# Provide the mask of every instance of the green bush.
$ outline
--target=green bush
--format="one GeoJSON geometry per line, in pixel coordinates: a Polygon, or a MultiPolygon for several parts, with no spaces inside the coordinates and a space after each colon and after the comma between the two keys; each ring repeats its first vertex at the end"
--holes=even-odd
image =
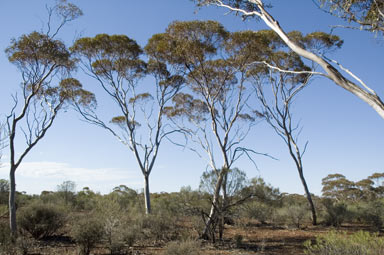
{"type": "Polygon", "coordinates": [[[79,251],[81,255],[89,255],[91,251],[95,246],[99,242],[100,242],[104,235],[104,227],[103,223],[93,216],[88,216],[90,217],[85,217],[78,220],[76,224],[74,224],[72,231],[72,236],[74,240],[75,240],[79,247],[79,251]]]}
{"type": "Polygon", "coordinates": [[[384,239],[376,234],[371,234],[367,232],[360,231],[352,235],[347,235],[346,233],[342,233],[330,232],[322,236],[317,238],[315,244],[312,244],[311,241],[308,241],[304,244],[306,249],[305,254],[312,255],[376,255],[380,255],[384,254],[384,239]]]}
{"type": "Polygon", "coordinates": [[[346,204],[341,202],[341,203],[334,202],[329,199],[327,199],[323,201],[326,210],[325,221],[326,225],[331,225],[337,227],[341,226],[342,223],[348,219],[349,213],[348,208],[346,204]]]}
{"type": "Polygon", "coordinates": [[[137,224],[136,227],[141,230],[144,236],[148,238],[152,238],[157,241],[162,240],[175,240],[178,234],[176,223],[174,218],[170,217],[169,215],[159,214],[152,214],[148,215],[139,215],[135,217],[138,217],[132,220],[137,224]]]}
{"type": "Polygon", "coordinates": [[[265,203],[256,201],[253,201],[253,202],[246,204],[241,208],[243,212],[240,214],[243,214],[246,218],[255,219],[260,222],[260,223],[265,224],[269,221],[273,221],[274,217],[275,208],[265,203]]]}
{"type": "Polygon", "coordinates": [[[16,239],[12,239],[11,234],[11,232],[9,226],[10,225],[5,222],[1,222],[0,225],[0,254],[3,255],[27,255],[31,249],[35,244],[34,240],[31,239],[21,233],[20,233],[16,239]]]}
{"type": "Polygon", "coordinates": [[[65,213],[62,208],[50,204],[34,203],[20,209],[17,217],[18,223],[21,230],[30,233],[35,239],[39,239],[54,235],[64,226],[66,222],[66,218],[65,213]]]}
{"type": "Polygon", "coordinates": [[[383,228],[384,222],[384,205],[383,201],[379,200],[374,200],[376,201],[371,201],[367,203],[360,208],[360,216],[364,221],[372,226],[377,230],[379,231],[383,228]]]}
{"type": "Polygon", "coordinates": [[[279,210],[279,215],[283,222],[293,226],[297,228],[300,228],[305,219],[309,219],[309,212],[310,212],[307,206],[294,205],[290,205],[284,207],[279,210]]]}
{"type": "Polygon", "coordinates": [[[180,242],[172,242],[168,244],[165,250],[162,254],[165,255],[199,255],[201,254],[200,249],[200,245],[198,242],[194,241],[184,241],[180,242]]]}

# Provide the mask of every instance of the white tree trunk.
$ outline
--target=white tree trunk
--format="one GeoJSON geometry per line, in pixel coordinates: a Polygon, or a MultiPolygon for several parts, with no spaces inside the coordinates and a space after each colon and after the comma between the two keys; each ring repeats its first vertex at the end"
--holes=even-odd
{"type": "Polygon", "coordinates": [[[151,214],[151,205],[150,198],[149,181],[149,175],[145,174],[147,175],[144,175],[144,179],[145,185],[144,190],[145,206],[145,213],[147,214],[151,214]]]}
{"type": "MultiPolygon", "coordinates": [[[[290,40],[286,33],[282,29],[277,21],[266,11],[262,5],[257,3],[261,11],[260,14],[260,18],[273,30],[274,30],[290,49],[299,55],[320,65],[328,75],[328,78],[335,82],[339,86],[345,89],[355,95],[361,99],[369,105],[384,119],[384,104],[380,97],[373,93],[367,91],[355,84],[346,78],[334,67],[323,58],[311,52],[304,49],[294,42],[290,40]]],[[[249,2],[257,2],[252,0],[249,2]]]]}

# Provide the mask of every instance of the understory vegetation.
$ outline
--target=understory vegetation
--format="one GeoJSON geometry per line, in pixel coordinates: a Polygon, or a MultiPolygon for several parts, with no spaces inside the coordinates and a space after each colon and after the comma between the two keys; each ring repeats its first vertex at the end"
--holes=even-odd
{"type": "MultiPolygon", "coordinates": [[[[251,234],[268,230],[272,232],[287,231],[291,233],[312,233],[298,241],[296,252],[310,254],[384,254],[384,241],[380,236],[384,220],[384,204],[382,180],[383,174],[375,173],[363,182],[372,184],[362,188],[361,181],[355,183],[338,174],[330,175],[323,179],[323,197],[313,196],[319,217],[320,226],[311,226],[311,214],[305,197],[301,195],[281,193],[278,189],[266,184],[262,178],[255,178],[249,181],[245,178],[241,178],[242,184],[229,198],[235,205],[226,210],[220,209],[223,225],[217,219],[214,243],[204,241],[200,238],[210,209],[211,197],[206,186],[206,175],[203,175],[199,190],[193,190],[189,187],[182,188],[179,192],[150,194],[153,201],[153,214],[146,215],[142,201],[145,195],[123,185],[114,188],[112,192],[104,195],[94,192],[86,187],[76,193],[74,182],[68,181],[58,186],[58,191],[44,191],[39,195],[18,194],[18,237],[11,238],[6,216],[1,219],[0,232],[1,254],[185,254],[208,254],[216,250],[220,255],[225,250],[236,250],[241,254],[246,251],[250,254],[262,254],[269,245],[264,239],[256,245],[251,234]],[[69,186],[73,189],[61,189],[69,186]]],[[[0,196],[7,196],[7,189],[1,191],[0,196]]],[[[6,211],[6,200],[0,205],[6,211]]],[[[285,242],[283,236],[281,242],[285,242]]]]}

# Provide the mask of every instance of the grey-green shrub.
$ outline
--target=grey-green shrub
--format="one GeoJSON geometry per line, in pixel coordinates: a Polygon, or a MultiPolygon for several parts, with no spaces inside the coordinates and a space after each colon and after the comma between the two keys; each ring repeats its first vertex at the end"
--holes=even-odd
{"type": "Polygon", "coordinates": [[[381,200],[376,200],[374,201],[370,201],[362,206],[362,208],[360,208],[360,213],[361,217],[364,221],[372,226],[377,230],[379,231],[383,228],[384,222],[384,202],[381,200]]]}
{"type": "Polygon", "coordinates": [[[93,216],[86,216],[79,219],[74,225],[71,233],[73,238],[76,242],[79,247],[79,251],[81,255],[89,255],[91,251],[97,243],[101,241],[104,235],[104,227],[103,223],[93,216]]]}
{"type": "Polygon", "coordinates": [[[313,244],[308,240],[304,245],[306,249],[304,254],[313,255],[380,255],[384,254],[384,239],[376,234],[371,234],[367,232],[360,231],[351,235],[344,233],[330,232],[317,238],[315,243],[313,244]]]}
{"type": "Polygon", "coordinates": [[[202,254],[201,252],[200,245],[198,242],[189,240],[187,241],[173,242],[169,243],[162,254],[165,255],[198,255],[202,254]]]}
{"type": "Polygon", "coordinates": [[[20,229],[29,233],[36,239],[40,239],[57,234],[60,229],[64,226],[66,222],[66,218],[65,211],[60,207],[50,204],[37,203],[33,203],[29,205],[20,209],[17,218],[20,229]]]}
{"type": "Polygon", "coordinates": [[[326,209],[325,222],[327,225],[331,225],[337,227],[341,226],[342,223],[348,219],[349,211],[348,213],[348,208],[346,204],[341,202],[335,202],[329,199],[327,199],[323,201],[323,203],[326,209]]]}
{"type": "Polygon", "coordinates": [[[284,207],[279,210],[279,215],[281,219],[284,219],[283,222],[298,228],[300,228],[305,219],[309,219],[309,212],[310,212],[307,206],[299,205],[289,205],[284,207]]]}

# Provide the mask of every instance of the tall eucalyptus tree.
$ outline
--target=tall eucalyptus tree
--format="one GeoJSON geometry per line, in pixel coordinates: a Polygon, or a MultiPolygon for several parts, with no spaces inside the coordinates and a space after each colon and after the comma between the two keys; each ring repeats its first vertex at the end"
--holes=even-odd
{"type": "Polygon", "coordinates": [[[11,45],[5,50],[10,62],[15,65],[21,74],[22,81],[20,86],[21,92],[13,95],[13,105],[7,117],[6,124],[9,144],[10,174],[9,212],[10,228],[13,235],[17,234],[15,197],[16,193],[16,183],[15,174],[22,161],[46,134],[53,124],[58,114],[69,104],[75,103],[82,107],[93,106],[93,94],[83,89],[79,82],[69,76],[75,65],[72,55],[63,42],[55,38],[62,27],[68,22],[83,14],[81,10],[66,1],[62,1],[49,11],[50,17],[54,11],[62,19],[58,29],[52,32],[48,22],[48,30],[46,34],[39,32],[33,32],[11,41],[11,45]],[[17,149],[19,139],[25,140],[25,147],[17,149]]]}
{"type": "MultiPolygon", "coordinates": [[[[183,69],[186,77],[186,89],[173,98],[174,106],[166,108],[166,114],[179,128],[183,130],[194,143],[190,147],[197,152],[203,151],[207,157],[210,170],[216,175],[210,212],[208,213],[202,237],[214,241],[216,226],[224,213],[221,209],[226,208],[227,196],[226,192],[227,174],[237,160],[243,155],[249,155],[256,152],[245,147],[243,142],[254,122],[251,111],[247,104],[253,92],[246,85],[248,65],[251,58],[254,54],[260,53],[256,44],[252,49],[244,47],[248,46],[249,33],[231,33],[224,29],[222,25],[213,21],[191,21],[189,22],[174,22],[169,25],[165,33],[156,35],[151,38],[150,42],[157,46],[162,59],[176,68],[183,69]],[[245,51],[250,54],[240,54],[241,51],[245,51]]],[[[262,44],[261,39],[257,43],[262,44]]]]}
{"type": "Polygon", "coordinates": [[[135,157],[144,178],[145,209],[147,214],[151,213],[149,178],[155,164],[161,144],[167,137],[178,130],[171,129],[164,117],[164,110],[167,105],[178,92],[184,81],[182,77],[175,72],[168,70],[167,66],[156,57],[156,52],[148,52],[149,61],[147,63],[142,60],[143,50],[134,40],[124,35],[115,35],[99,34],[92,38],[87,37],[78,39],[71,49],[78,57],[84,71],[96,81],[108,97],[112,99],[117,110],[108,122],[97,115],[96,111],[88,109],[84,111],[78,109],[82,116],[87,122],[100,127],[109,132],[132,151],[135,157]],[[154,77],[155,86],[146,86],[143,80],[149,74],[154,77]]]}

